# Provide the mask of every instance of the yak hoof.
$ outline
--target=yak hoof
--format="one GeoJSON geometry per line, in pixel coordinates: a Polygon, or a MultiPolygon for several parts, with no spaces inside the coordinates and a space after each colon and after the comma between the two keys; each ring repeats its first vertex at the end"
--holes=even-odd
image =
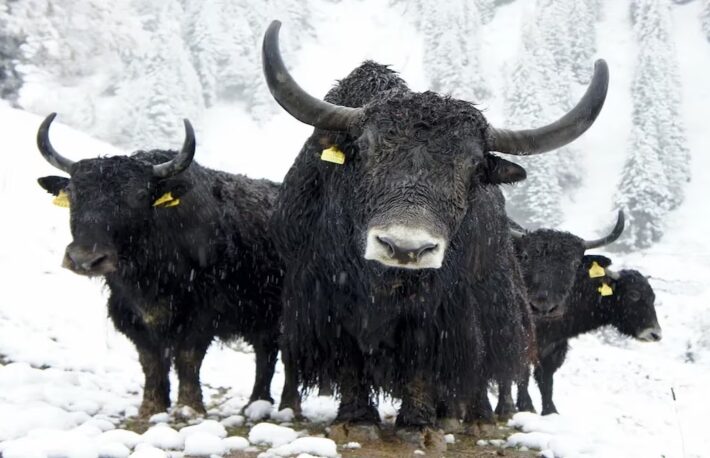
{"type": "Polygon", "coordinates": [[[441,456],[445,452],[447,448],[444,431],[428,427],[418,428],[420,427],[401,427],[396,429],[396,435],[401,441],[418,449],[425,451],[427,455],[434,456],[441,456]]]}
{"type": "Polygon", "coordinates": [[[201,403],[195,406],[187,405],[182,405],[178,404],[175,408],[173,412],[173,416],[177,419],[184,420],[188,420],[207,415],[203,404],[201,403]]]}
{"type": "Polygon", "coordinates": [[[139,417],[142,418],[147,419],[153,416],[153,415],[165,412],[168,410],[168,406],[163,403],[150,400],[143,400],[140,406],[139,411],[139,417]]]}
{"type": "Polygon", "coordinates": [[[498,421],[506,421],[510,419],[517,411],[515,406],[511,403],[499,403],[496,407],[495,414],[497,415],[498,421]]]}
{"type": "Polygon", "coordinates": [[[381,439],[381,431],[379,426],[374,424],[360,424],[338,423],[330,426],[328,434],[328,437],[338,444],[342,444],[350,442],[366,443],[380,441],[381,439]]]}
{"type": "Polygon", "coordinates": [[[444,417],[436,420],[436,427],[442,430],[447,434],[451,433],[452,434],[463,433],[465,428],[459,419],[454,417],[444,417]]]}

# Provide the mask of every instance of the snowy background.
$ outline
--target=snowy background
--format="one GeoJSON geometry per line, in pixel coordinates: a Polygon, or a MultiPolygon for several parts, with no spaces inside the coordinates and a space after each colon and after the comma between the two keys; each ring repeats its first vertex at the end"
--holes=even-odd
{"type": "MultiPolygon", "coordinates": [[[[72,159],[131,151],[136,148],[177,148],[182,143],[181,118],[188,117],[197,128],[197,160],[203,165],[280,181],[311,130],[280,111],[264,87],[260,63],[260,38],[270,19],[281,18],[285,60],[302,86],[319,97],[365,58],[391,64],[415,90],[433,89],[478,103],[492,124],[500,127],[532,127],[553,120],[573,104],[585,88],[595,57],[609,62],[611,82],[604,110],[591,130],[565,150],[521,162],[529,171],[525,185],[507,188],[510,212],[526,227],[546,226],[570,230],[588,239],[602,234],[615,220],[615,208],[625,208],[629,220],[623,242],[611,255],[616,267],[636,268],[651,276],[665,340],[654,345],[620,339],[613,331],[585,336],[574,341],[566,364],[556,376],[556,402],[561,416],[542,417],[520,413],[513,422],[523,431],[509,439],[509,443],[535,446],[557,456],[710,456],[706,423],[710,385],[710,216],[705,196],[710,195],[707,120],[710,119],[710,0],[452,0],[443,4],[381,0],[0,0],[0,134],[4,145],[4,166],[0,169],[0,207],[4,213],[0,244],[0,452],[3,456],[127,456],[138,443],[193,453],[201,446],[224,451],[249,445],[237,439],[224,441],[217,423],[204,422],[203,430],[173,431],[158,429],[139,437],[113,429],[137,410],[143,376],[133,346],[107,320],[102,283],[81,278],[59,268],[64,247],[70,240],[66,210],[54,206],[35,178],[56,172],[39,156],[33,141],[42,117],[52,111],[60,112],[52,134],[53,145],[72,159]]],[[[246,401],[253,380],[253,355],[215,343],[208,354],[202,372],[212,418],[230,424],[246,401]]],[[[336,403],[323,397],[306,400],[306,414],[316,421],[333,418],[336,403]]],[[[293,445],[296,432],[251,428],[253,447],[261,438],[279,438],[293,445]]],[[[271,454],[300,452],[328,455],[332,444],[304,442],[271,454]]],[[[139,445],[137,453],[161,455],[147,445],[139,445]]],[[[276,396],[283,380],[279,371],[273,389],[276,396]]],[[[381,406],[385,414],[393,410],[387,402],[381,406]]]]}

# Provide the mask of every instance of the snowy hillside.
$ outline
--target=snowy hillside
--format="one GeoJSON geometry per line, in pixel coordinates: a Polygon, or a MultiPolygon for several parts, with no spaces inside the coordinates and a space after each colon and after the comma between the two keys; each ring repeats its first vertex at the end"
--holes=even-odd
{"type": "MultiPolygon", "coordinates": [[[[656,345],[620,340],[611,333],[585,336],[574,341],[567,361],[556,377],[555,390],[560,416],[517,415],[512,422],[523,430],[508,442],[548,450],[548,456],[644,457],[710,457],[710,439],[706,431],[707,388],[710,384],[710,218],[706,201],[710,188],[707,122],[710,117],[710,45],[698,20],[705,3],[698,0],[672,7],[673,36],[681,85],[681,114],[691,155],[692,181],[685,187],[685,203],[667,215],[665,236],[651,248],[631,254],[611,254],[615,267],[637,268],[649,276],[657,295],[657,310],[665,339],[656,345]]],[[[0,102],[0,123],[6,161],[0,172],[0,206],[4,211],[0,255],[0,365],[0,385],[0,454],[4,456],[127,456],[138,442],[183,452],[189,431],[180,434],[159,428],[140,438],[114,430],[120,421],[137,413],[143,378],[134,348],[107,320],[102,285],[59,268],[69,236],[67,210],[51,205],[51,197],[36,184],[37,177],[58,173],[38,154],[33,140],[42,117],[9,108],[0,102]]],[[[428,88],[424,39],[400,2],[387,7],[379,0],[312,1],[313,35],[301,37],[301,49],[286,58],[296,77],[313,95],[320,95],[366,57],[393,65],[416,91],[428,88]]],[[[611,81],[607,102],[596,124],[577,143],[582,184],[564,200],[560,227],[591,239],[603,231],[614,220],[614,198],[628,150],[631,129],[633,64],[637,51],[626,1],[605,0],[597,26],[596,56],[609,62],[611,81]]],[[[198,129],[196,161],[212,167],[280,180],[311,130],[281,112],[259,123],[239,103],[224,103],[207,108],[195,122],[198,129]]],[[[522,23],[533,14],[533,1],[516,0],[497,7],[494,15],[481,26],[480,63],[492,96],[482,108],[493,125],[506,125],[504,97],[508,82],[503,76],[511,69],[519,51],[522,23]]],[[[209,351],[202,370],[206,403],[213,419],[221,420],[237,414],[247,399],[253,379],[253,356],[216,343],[209,351]]],[[[331,444],[295,441],[295,433],[266,431],[260,426],[249,440],[223,440],[221,427],[206,421],[201,439],[191,439],[193,447],[217,451],[256,445],[259,433],[296,445],[284,450],[328,456],[331,444]]],[[[53,144],[71,159],[123,152],[62,125],[61,115],[52,131],[53,144]]],[[[312,397],[303,406],[308,418],[332,419],[336,404],[332,399],[312,397]]],[[[278,396],[284,378],[279,366],[272,392],[278,396]]],[[[142,444],[143,456],[163,456],[142,444]]],[[[162,147],[178,147],[183,139],[178,136],[162,147]]],[[[530,390],[537,407],[540,400],[534,385],[530,390]]],[[[174,113],[177,131],[184,113],[174,113]]],[[[393,407],[385,402],[380,409],[389,414],[393,407]]]]}

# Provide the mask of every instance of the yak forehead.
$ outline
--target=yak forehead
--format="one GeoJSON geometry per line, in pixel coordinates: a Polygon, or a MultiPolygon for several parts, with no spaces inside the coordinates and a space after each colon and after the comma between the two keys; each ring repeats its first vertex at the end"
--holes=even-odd
{"type": "MultiPolygon", "coordinates": [[[[104,195],[108,194],[117,195],[129,189],[148,188],[152,182],[152,170],[151,165],[130,157],[118,156],[83,160],[76,163],[72,170],[71,183],[75,198],[81,197],[81,194],[99,192],[104,195]]],[[[99,199],[99,194],[91,196],[99,199]]]]}
{"type": "Polygon", "coordinates": [[[635,270],[623,270],[619,272],[621,280],[619,284],[623,292],[627,292],[634,290],[640,294],[644,302],[649,302],[653,303],[655,299],[655,294],[647,278],[639,272],[635,270]]]}
{"type": "Polygon", "coordinates": [[[584,253],[584,240],[570,233],[544,229],[539,229],[525,235],[520,239],[515,242],[519,252],[526,255],[527,259],[543,261],[565,261],[568,263],[575,261],[580,261],[584,253]]]}
{"type": "Polygon", "coordinates": [[[441,96],[433,92],[417,93],[395,91],[386,94],[379,100],[372,101],[365,109],[365,128],[374,134],[379,147],[387,146],[399,150],[420,146],[424,146],[430,152],[447,155],[454,155],[464,153],[482,156],[487,140],[487,122],[480,112],[471,103],[441,96]]]}

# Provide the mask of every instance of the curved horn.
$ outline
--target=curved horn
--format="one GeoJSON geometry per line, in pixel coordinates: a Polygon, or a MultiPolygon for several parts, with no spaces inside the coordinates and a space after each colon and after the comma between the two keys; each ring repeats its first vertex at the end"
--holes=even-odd
{"type": "Polygon", "coordinates": [[[621,234],[623,233],[625,225],[625,218],[623,210],[619,210],[616,224],[612,231],[606,236],[602,238],[594,240],[588,241],[585,240],[584,244],[585,250],[588,249],[597,248],[611,243],[618,239],[621,234]]]}
{"type": "Polygon", "coordinates": [[[53,166],[69,174],[72,166],[74,162],[62,156],[55,150],[50,141],[48,133],[51,124],[58,113],[50,113],[44,120],[39,127],[37,135],[37,145],[40,152],[45,159],[53,166]]]}
{"type": "Polygon", "coordinates": [[[515,155],[524,156],[542,153],[561,147],[571,142],[583,134],[595,121],[604,103],[607,92],[609,75],[607,63],[602,59],[595,61],[594,73],[591,81],[584,95],[573,109],[556,121],[550,124],[539,128],[526,130],[514,130],[489,128],[490,139],[489,150],[515,155]]]}
{"type": "Polygon", "coordinates": [[[167,178],[178,174],[184,171],[191,163],[195,154],[196,144],[194,130],[190,122],[186,119],[184,119],[185,131],[185,139],[181,151],[171,160],[164,163],[153,166],[153,170],[154,176],[161,178],[167,178]]]}
{"type": "Polygon", "coordinates": [[[269,26],[264,36],[262,51],[262,58],[263,70],[270,92],[278,103],[290,114],[301,122],[321,129],[335,131],[348,131],[358,123],[362,116],[362,109],[335,105],[313,97],[300,87],[288,72],[282,60],[279,48],[279,39],[280,21],[274,20],[269,26]]]}

